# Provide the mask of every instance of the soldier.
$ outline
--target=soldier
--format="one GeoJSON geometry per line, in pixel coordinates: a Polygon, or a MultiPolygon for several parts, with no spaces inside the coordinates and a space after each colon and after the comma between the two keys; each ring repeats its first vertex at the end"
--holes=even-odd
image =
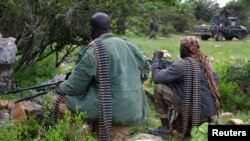
{"type": "Polygon", "coordinates": [[[230,14],[229,11],[224,8],[223,9],[220,13],[219,15],[220,17],[219,21],[222,27],[223,26],[228,26],[228,18],[230,14]]]}
{"type": "Polygon", "coordinates": [[[162,68],[163,65],[160,63],[160,59],[165,55],[162,51],[157,51],[154,53],[152,67],[151,66],[152,74],[152,78],[155,84],[155,106],[158,117],[160,117],[162,125],[161,127],[153,129],[151,127],[148,131],[149,133],[164,136],[169,136],[171,129],[177,130],[184,135],[189,133],[190,129],[194,126],[199,126],[203,122],[207,121],[211,121],[212,118],[218,111],[220,104],[219,94],[217,86],[218,77],[216,73],[212,69],[207,56],[201,52],[200,48],[200,44],[196,38],[192,36],[181,38],[180,43],[180,55],[181,59],[174,62],[166,68],[162,68]],[[173,125],[170,125],[168,112],[168,108],[171,108],[179,114],[173,125]],[[179,129],[180,126],[182,130],[179,129]]]}
{"type": "Polygon", "coordinates": [[[156,34],[158,30],[158,26],[154,18],[153,17],[149,24],[149,32],[150,34],[149,39],[153,38],[156,39],[156,34]]]}
{"type": "Polygon", "coordinates": [[[118,141],[128,141],[129,127],[133,125],[143,123],[148,117],[148,108],[147,99],[143,91],[142,82],[147,79],[148,74],[149,76],[150,67],[148,59],[138,47],[129,41],[116,37],[111,34],[111,30],[109,17],[105,13],[99,12],[91,17],[90,25],[91,27],[91,33],[93,40],[88,47],[82,49],[79,54],[75,67],[68,79],[57,85],[57,93],[65,97],[65,99],[68,109],[73,112],[79,111],[80,112],[86,112],[87,119],[96,125],[97,129],[98,138],[106,136],[105,140],[118,141]],[[106,105],[110,106],[106,110],[106,115],[101,106],[106,105]],[[106,131],[102,134],[99,129],[103,129],[106,131]],[[102,104],[106,99],[109,103],[102,104]],[[107,116],[100,121],[99,119],[103,116],[107,116]],[[106,59],[108,60],[102,62],[100,59],[106,59]],[[98,125],[105,123],[103,127],[98,125]],[[101,96],[105,96],[103,100],[101,96]],[[99,49],[104,48],[104,51],[99,49]],[[103,66],[104,63],[108,66],[103,66]]]}

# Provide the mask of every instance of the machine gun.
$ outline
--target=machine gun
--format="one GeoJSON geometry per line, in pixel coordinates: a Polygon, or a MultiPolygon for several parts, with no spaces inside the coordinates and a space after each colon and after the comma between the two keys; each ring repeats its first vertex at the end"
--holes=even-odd
{"type": "MultiPolygon", "coordinates": [[[[161,66],[162,69],[166,68],[172,64],[174,62],[167,60],[159,60],[159,62],[162,67],[161,66]]],[[[154,60],[149,60],[150,65],[152,65],[153,61],[154,60]]]]}
{"type": "MultiPolygon", "coordinates": [[[[53,82],[49,82],[49,81],[45,84],[38,85],[25,88],[19,89],[21,88],[17,88],[16,90],[9,91],[3,94],[0,94],[0,96],[13,94],[25,91],[32,90],[36,90],[38,93],[34,95],[28,96],[20,99],[14,102],[17,103],[18,103],[22,101],[29,100],[36,97],[47,94],[49,91],[55,89],[57,84],[63,81],[61,79],[58,81],[53,80],[53,82]]],[[[71,73],[72,72],[70,72],[66,74],[65,80],[67,80],[69,77],[71,73]]]]}
{"type": "Polygon", "coordinates": [[[16,90],[9,91],[4,94],[5,95],[13,94],[14,93],[18,93],[23,91],[32,90],[33,89],[39,92],[42,91],[51,90],[49,89],[54,89],[57,83],[61,82],[62,81],[57,81],[59,82],[56,82],[45,84],[33,86],[26,88],[21,89],[17,88],[16,90]]]}
{"type": "Polygon", "coordinates": [[[21,89],[17,89],[15,90],[9,91],[1,95],[8,95],[18,93],[25,91],[31,90],[35,90],[39,93],[37,93],[34,95],[28,96],[15,101],[15,103],[18,103],[22,101],[29,100],[36,97],[47,94],[49,91],[55,89],[56,85],[57,84],[63,81],[58,81],[56,82],[45,84],[33,86],[21,89]]]}

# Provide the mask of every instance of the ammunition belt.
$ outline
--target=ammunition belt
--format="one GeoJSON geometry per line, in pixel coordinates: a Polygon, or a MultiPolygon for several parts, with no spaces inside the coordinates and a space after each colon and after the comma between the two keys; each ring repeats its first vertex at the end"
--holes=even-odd
{"type": "Polygon", "coordinates": [[[192,115],[191,120],[192,118],[192,127],[199,126],[201,122],[201,100],[200,83],[200,79],[199,74],[200,70],[198,62],[196,60],[189,58],[187,59],[185,59],[186,64],[186,68],[184,78],[184,91],[183,95],[184,99],[182,106],[182,134],[185,135],[187,131],[188,125],[188,123],[190,119],[190,114],[192,115]],[[189,108],[192,107],[192,109],[189,108]]]}
{"type": "Polygon", "coordinates": [[[99,141],[109,141],[110,139],[110,135],[112,123],[112,105],[111,86],[110,81],[109,66],[107,53],[104,45],[101,40],[97,39],[95,39],[92,43],[92,45],[95,49],[97,58],[98,74],[98,82],[99,99],[100,103],[99,104],[100,113],[99,120],[98,135],[99,141]]]}

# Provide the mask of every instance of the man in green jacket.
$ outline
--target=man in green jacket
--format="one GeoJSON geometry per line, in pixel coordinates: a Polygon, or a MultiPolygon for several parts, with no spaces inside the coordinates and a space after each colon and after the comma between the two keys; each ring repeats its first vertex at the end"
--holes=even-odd
{"type": "MultiPolygon", "coordinates": [[[[90,25],[92,26],[91,33],[93,40],[87,47],[81,49],[78,55],[78,58],[74,69],[68,79],[58,85],[56,91],[65,97],[66,104],[68,109],[73,112],[77,110],[81,112],[86,112],[87,119],[99,124],[100,110],[101,112],[100,104],[101,100],[99,98],[100,92],[100,88],[98,88],[100,78],[102,74],[98,71],[100,63],[98,65],[98,58],[96,46],[96,40],[100,41],[104,46],[106,53],[107,61],[109,73],[109,78],[110,90],[112,110],[112,125],[110,133],[110,140],[117,141],[123,141],[128,139],[129,126],[140,124],[148,118],[148,105],[146,97],[144,93],[142,85],[143,81],[147,79],[150,69],[149,61],[143,53],[137,46],[126,40],[113,36],[110,32],[110,21],[108,15],[99,11],[91,17],[90,25]]],[[[106,86],[105,82],[104,86],[106,86]]]]}

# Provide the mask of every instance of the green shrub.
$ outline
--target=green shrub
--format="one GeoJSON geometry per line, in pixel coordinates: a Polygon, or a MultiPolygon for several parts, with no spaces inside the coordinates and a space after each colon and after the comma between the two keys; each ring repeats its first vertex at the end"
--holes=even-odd
{"type": "Polygon", "coordinates": [[[142,18],[144,17],[138,18],[134,17],[130,17],[129,19],[128,17],[128,23],[129,25],[127,30],[126,31],[126,36],[128,32],[131,32],[138,36],[138,35],[142,36],[140,35],[146,35],[148,32],[148,21],[144,21],[146,20],[142,18]]]}
{"type": "Polygon", "coordinates": [[[91,133],[84,130],[83,125],[85,121],[85,114],[83,113],[79,113],[73,116],[72,115],[69,111],[66,111],[66,112],[62,121],[61,119],[58,124],[57,123],[56,128],[50,127],[52,126],[46,127],[45,127],[43,131],[44,136],[42,139],[42,141],[59,141],[67,139],[74,141],[76,141],[80,138],[84,137],[87,141],[94,141],[95,138],[94,137],[91,133]]]}
{"type": "Polygon", "coordinates": [[[224,64],[220,64],[220,66],[216,68],[218,71],[220,77],[219,88],[221,96],[221,106],[224,111],[236,111],[240,109],[241,111],[245,111],[249,110],[250,104],[249,99],[250,101],[250,97],[245,89],[246,85],[248,86],[249,85],[250,87],[250,67],[249,62],[245,62],[245,64],[243,60],[237,60],[237,61],[233,63],[228,65],[224,64]],[[238,65],[241,64],[243,65],[238,65]]]}
{"type": "Polygon", "coordinates": [[[197,128],[198,127],[194,127],[191,131],[191,133],[192,141],[207,141],[208,139],[208,123],[206,122],[204,123],[197,128]]]}
{"type": "Polygon", "coordinates": [[[3,126],[5,127],[0,128],[0,140],[3,141],[31,141],[37,136],[38,130],[40,126],[38,121],[36,118],[32,117],[26,117],[28,118],[23,121],[19,121],[12,123],[7,123],[3,126]]]}
{"type": "Polygon", "coordinates": [[[24,70],[20,70],[15,72],[13,76],[14,82],[16,84],[21,87],[25,87],[30,86],[37,84],[41,84],[41,83],[50,79],[54,77],[56,71],[55,66],[52,62],[51,64],[51,59],[49,59],[38,63],[37,65],[27,68],[24,70]]]}
{"type": "Polygon", "coordinates": [[[163,27],[161,27],[160,32],[163,36],[169,36],[170,33],[176,33],[176,30],[172,25],[168,24],[167,25],[163,25],[163,27]]]}
{"type": "Polygon", "coordinates": [[[31,116],[29,116],[25,119],[26,120],[13,122],[13,121],[9,122],[5,122],[5,124],[0,129],[0,140],[3,141],[31,141],[39,139],[39,140],[44,141],[61,141],[67,139],[69,139],[73,141],[77,141],[80,138],[85,138],[86,141],[92,141],[96,140],[92,133],[89,132],[83,128],[84,123],[86,123],[85,114],[83,113],[77,113],[73,115],[68,111],[67,110],[62,120],[59,120],[58,124],[56,125],[56,129],[52,123],[52,109],[51,98],[49,99],[48,100],[49,96],[45,96],[41,101],[41,102],[44,106],[44,115],[42,120],[31,116]]]}

